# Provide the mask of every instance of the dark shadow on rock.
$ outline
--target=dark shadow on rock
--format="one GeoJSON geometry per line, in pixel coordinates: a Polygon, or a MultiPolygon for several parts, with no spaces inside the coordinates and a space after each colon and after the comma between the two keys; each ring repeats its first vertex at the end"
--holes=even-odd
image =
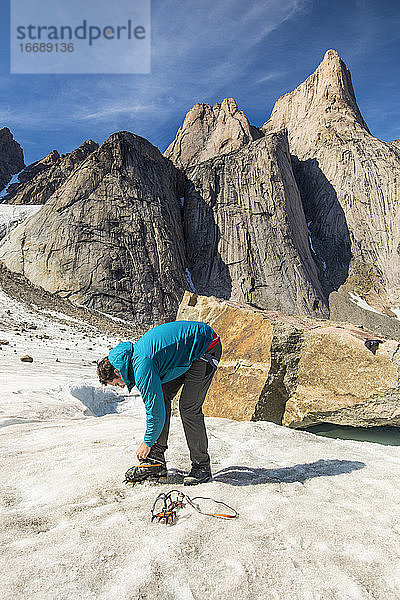
{"type": "Polygon", "coordinates": [[[300,464],[294,466],[274,469],[261,468],[238,466],[232,466],[221,470],[213,475],[213,480],[235,486],[243,486],[270,483],[291,483],[298,482],[303,483],[307,480],[315,477],[330,476],[334,476],[351,472],[365,467],[364,463],[357,461],[340,460],[336,459],[332,460],[321,460],[312,463],[300,464]]]}
{"type": "Polygon", "coordinates": [[[350,234],[344,212],[339,202],[336,191],[320,168],[317,159],[310,159],[303,161],[292,155],[292,166],[297,185],[299,189],[312,243],[313,257],[318,269],[319,278],[326,297],[333,291],[338,289],[346,280],[348,276],[351,257],[351,247],[350,234]]]}
{"type": "Polygon", "coordinates": [[[213,210],[220,192],[219,176],[216,170],[212,173],[214,177],[213,188],[209,190],[211,198],[209,203],[204,200],[201,194],[189,178],[191,171],[204,169],[208,166],[195,165],[192,169],[188,168],[188,175],[185,180],[184,203],[183,209],[184,233],[188,268],[190,272],[193,284],[198,294],[208,296],[212,295],[224,299],[230,299],[232,290],[232,281],[228,266],[224,262],[218,250],[219,242],[221,238],[220,230],[216,222],[213,210]]]}

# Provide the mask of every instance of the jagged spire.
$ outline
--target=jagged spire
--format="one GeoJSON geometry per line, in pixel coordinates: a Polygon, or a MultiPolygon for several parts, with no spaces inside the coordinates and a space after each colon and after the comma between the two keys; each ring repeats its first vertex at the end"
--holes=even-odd
{"type": "Polygon", "coordinates": [[[239,110],[236,101],[232,98],[225,98],[221,103],[217,103],[212,106],[205,103],[197,103],[187,113],[182,126],[178,130],[176,137],[164,153],[166,157],[171,159],[177,167],[186,167],[201,162],[210,158],[236,150],[262,135],[255,127],[251,126],[244,112],[239,110]]]}
{"type": "Polygon", "coordinates": [[[335,49],[329,49],[317,69],[301,84],[294,90],[284,95],[277,100],[270,118],[261,129],[266,132],[284,127],[288,129],[290,142],[296,139],[296,131],[300,128],[304,131],[308,126],[310,143],[314,143],[315,137],[321,128],[324,132],[335,123],[340,129],[345,121],[347,126],[360,127],[365,131],[370,133],[358,107],[351,78],[351,73],[335,49]]]}

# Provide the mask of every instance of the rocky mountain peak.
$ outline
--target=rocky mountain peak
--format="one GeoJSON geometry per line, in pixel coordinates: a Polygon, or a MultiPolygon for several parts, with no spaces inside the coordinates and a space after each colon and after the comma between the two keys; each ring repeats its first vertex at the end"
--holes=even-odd
{"type": "Polygon", "coordinates": [[[388,143],[390,144],[396,147],[396,148],[400,148],[400,139],[396,139],[388,143]]]}
{"type": "Polygon", "coordinates": [[[52,164],[56,162],[60,157],[60,155],[58,151],[54,149],[39,162],[42,162],[44,164],[52,164]]]}
{"type": "Polygon", "coordinates": [[[4,127],[0,129],[0,138],[2,141],[7,139],[11,141],[13,138],[11,132],[8,127],[4,127]]]}
{"type": "Polygon", "coordinates": [[[389,144],[378,139],[371,134],[358,107],[349,70],[335,50],[328,50],[318,68],[293,91],[279,98],[275,105],[270,118],[261,128],[265,133],[286,127],[295,176],[301,196],[314,255],[326,296],[343,285],[348,292],[355,292],[378,311],[388,313],[400,305],[400,277],[398,265],[400,234],[398,222],[398,173],[400,166],[400,151],[396,141],[389,144]]]}
{"type": "Polygon", "coordinates": [[[69,153],[64,154],[60,157],[63,164],[63,169],[66,170],[71,171],[87,158],[90,154],[99,148],[99,144],[91,139],[83,142],[80,146],[69,153]]]}
{"type": "Polygon", "coordinates": [[[241,147],[262,136],[259,130],[255,127],[251,126],[244,112],[239,109],[236,102],[233,98],[225,98],[222,102],[211,105],[204,103],[195,104],[188,112],[181,127],[180,127],[174,140],[164,153],[176,166],[185,168],[222,154],[226,154],[241,147]]]}
{"type": "Polygon", "coordinates": [[[286,133],[282,131],[267,135],[235,151],[201,162],[186,169],[186,189],[183,211],[188,266],[194,288],[198,293],[234,300],[293,314],[326,314],[326,301],[319,282],[308,239],[306,222],[299,193],[294,178],[286,133]]]}
{"type": "Polygon", "coordinates": [[[9,204],[44,204],[47,200],[62,184],[71,173],[94,151],[100,146],[92,140],[87,140],[72,152],[60,155],[57,150],[53,150],[43,158],[27,166],[18,176],[19,183],[11,183],[7,189],[2,201],[9,204]]]}
{"type": "Polygon", "coordinates": [[[13,175],[19,172],[25,167],[23,152],[21,146],[14,139],[13,135],[7,127],[0,128],[0,192],[9,183],[13,175]]]}
{"type": "Polygon", "coordinates": [[[144,153],[149,156],[153,155],[158,157],[162,156],[158,148],[152,145],[149,141],[142,137],[133,133],[126,131],[120,131],[111,134],[101,147],[102,150],[111,149],[115,152],[128,153],[128,154],[136,151],[144,153]]]}
{"type": "Polygon", "coordinates": [[[53,150],[41,159],[29,165],[18,175],[18,179],[21,183],[25,183],[29,181],[41,172],[47,170],[54,165],[60,160],[60,155],[57,150],[53,150]]]}
{"type": "Polygon", "coordinates": [[[330,49],[325,54],[324,58],[316,72],[319,71],[317,76],[321,81],[325,88],[324,92],[326,97],[332,104],[332,110],[337,112],[346,107],[353,118],[364,128],[369,132],[368,126],[364,120],[358,106],[352,82],[351,74],[345,63],[341,58],[336,50],[330,49]]]}
{"type": "Polygon", "coordinates": [[[0,260],[14,272],[23,274],[35,285],[89,307],[132,320],[141,328],[148,328],[154,324],[174,319],[185,283],[184,270],[185,251],[181,218],[180,192],[182,173],[149,142],[140,136],[125,132],[119,132],[112,135],[69,174],[37,213],[8,234],[1,243],[0,260]]]}
{"type": "Polygon", "coordinates": [[[76,153],[80,151],[85,151],[89,149],[93,150],[98,148],[99,144],[91,139],[87,140],[85,140],[78,148],[74,150],[71,154],[76,153]]]}
{"type": "Polygon", "coordinates": [[[301,128],[303,135],[305,130],[308,126],[309,146],[322,136],[329,138],[332,126],[345,133],[347,128],[351,126],[352,130],[357,129],[359,133],[365,132],[370,133],[358,107],[353,86],[350,72],[336,50],[330,49],[325,54],[323,60],[314,72],[301,84],[294,90],[282,96],[277,100],[270,118],[260,129],[265,132],[272,130],[280,129],[284,127],[288,129],[289,142],[296,140],[296,134],[301,128]]]}

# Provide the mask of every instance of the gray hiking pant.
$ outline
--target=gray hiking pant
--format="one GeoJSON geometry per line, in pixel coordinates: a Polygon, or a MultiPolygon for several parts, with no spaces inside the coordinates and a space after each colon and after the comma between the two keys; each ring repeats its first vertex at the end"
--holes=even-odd
{"type": "Polygon", "coordinates": [[[193,362],[190,368],[181,376],[162,385],[164,397],[166,416],[163,429],[158,439],[151,449],[150,456],[156,457],[162,457],[167,448],[167,444],[170,425],[171,407],[171,402],[179,390],[183,386],[179,402],[179,409],[186,439],[189,449],[192,466],[209,466],[210,462],[208,451],[208,441],[202,408],[207,392],[216,371],[216,366],[211,363],[214,356],[219,362],[222,352],[222,346],[220,341],[206,354],[210,360],[199,359],[193,362]]]}

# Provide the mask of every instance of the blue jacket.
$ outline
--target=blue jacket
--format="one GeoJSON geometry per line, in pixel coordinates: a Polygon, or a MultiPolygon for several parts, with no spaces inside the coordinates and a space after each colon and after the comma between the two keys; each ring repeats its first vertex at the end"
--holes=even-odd
{"type": "Polygon", "coordinates": [[[165,420],[165,411],[164,398],[161,384],[173,380],[187,371],[193,362],[201,357],[210,345],[214,335],[213,329],[205,323],[194,321],[176,321],[157,326],[147,332],[136,342],[121,342],[109,352],[108,358],[113,367],[119,370],[122,379],[130,392],[135,384],[142,396],[146,410],[146,432],[144,438],[146,445],[152,446],[158,438],[163,428],[165,420]]]}

